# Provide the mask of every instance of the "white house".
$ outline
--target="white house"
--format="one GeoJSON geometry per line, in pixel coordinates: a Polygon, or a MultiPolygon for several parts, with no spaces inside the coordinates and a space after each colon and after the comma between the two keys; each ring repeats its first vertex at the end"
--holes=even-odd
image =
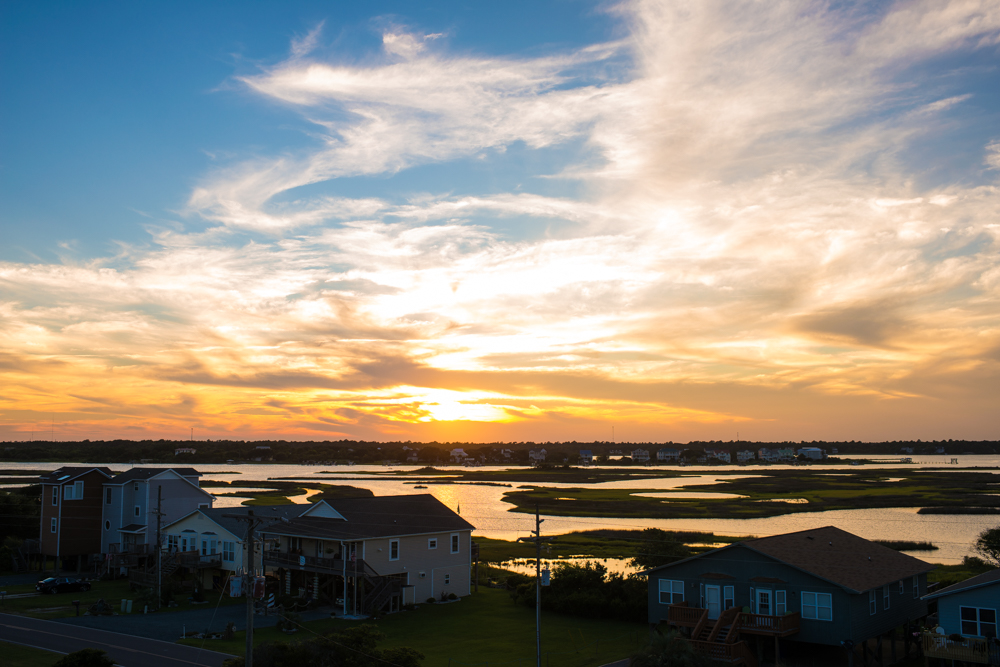
{"type": "Polygon", "coordinates": [[[657,451],[657,461],[676,461],[680,458],[681,450],[673,448],[662,448],[657,451]]]}
{"type": "Polygon", "coordinates": [[[592,464],[593,460],[593,454],[591,450],[580,450],[579,455],[579,463],[582,465],[588,465],[592,464]]]}
{"type": "Polygon", "coordinates": [[[731,453],[727,450],[716,450],[706,449],[705,452],[707,458],[717,460],[726,463],[731,463],[731,453]]]}
{"type": "Polygon", "coordinates": [[[541,449],[530,449],[528,454],[529,462],[535,463],[544,462],[546,457],[547,451],[543,448],[541,449]]]}
{"type": "Polygon", "coordinates": [[[453,462],[463,462],[468,456],[463,448],[455,448],[450,451],[450,457],[453,462]]]}
{"type": "Polygon", "coordinates": [[[754,460],[755,456],[753,450],[741,450],[737,452],[737,460],[739,464],[745,464],[750,461],[754,460]]]}
{"type": "Polygon", "coordinates": [[[815,447],[807,447],[805,448],[800,448],[797,453],[800,456],[804,456],[812,460],[821,460],[826,458],[826,453],[823,449],[815,447]]]}
{"type": "Polygon", "coordinates": [[[640,448],[637,448],[631,452],[631,457],[634,462],[644,463],[650,461],[650,456],[648,451],[640,448]]]}

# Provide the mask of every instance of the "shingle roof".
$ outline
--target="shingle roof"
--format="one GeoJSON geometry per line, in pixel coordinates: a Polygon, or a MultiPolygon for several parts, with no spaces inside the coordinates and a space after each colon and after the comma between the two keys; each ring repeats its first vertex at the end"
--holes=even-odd
{"type": "Polygon", "coordinates": [[[121,473],[114,477],[109,483],[117,485],[139,480],[145,480],[164,472],[170,470],[184,477],[197,476],[201,476],[200,472],[193,468],[174,468],[164,467],[162,468],[133,468],[127,471],[121,473]]]}
{"type": "Polygon", "coordinates": [[[934,599],[946,595],[995,583],[1000,583],[1000,569],[996,569],[946,587],[929,595],[924,599],[934,599]]]}
{"type": "MultiPolygon", "coordinates": [[[[225,517],[226,514],[239,514],[246,515],[251,508],[256,516],[275,519],[285,518],[291,519],[300,515],[316,504],[290,504],[286,505],[273,506],[233,507],[205,509],[198,510],[204,515],[234,535],[240,537],[245,536],[247,524],[239,519],[225,517]]],[[[270,529],[265,527],[260,529],[263,533],[272,533],[270,529]]]]}
{"type": "Polygon", "coordinates": [[[473,530],[473,526],[430,494],[335,499],[327,501],[345,520],[316,517],[305,517],[292,519],[289,524],[275,526],[265,531],[272,534],[299,536],[333,540],[346,540],[369,539],[404,535],[473,530]]]}
{"type": "Polygon", "coordinates": [[[862,592],[932,570],[936,566],[857,536],[832,526],[820,528],[750,540],[741,543],[749,548],[856,592],[862,592]]]}
{"type": "Polygon", "coordinates": [[[39,476],[39,482],[47,484],[60,483],[64,483],[89,472],[93,470],[97,470],[103,473],[110,478],[115,474],[107,467],[85,466],[66,466],[46,474],[39,476]]]}

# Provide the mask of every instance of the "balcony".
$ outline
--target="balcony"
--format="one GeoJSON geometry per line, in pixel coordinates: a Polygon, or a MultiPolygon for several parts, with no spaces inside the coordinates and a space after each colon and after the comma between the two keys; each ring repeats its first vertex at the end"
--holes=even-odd
{"type": "MultiPolygon", "coordinates": [[[[777,637],[786,637],[799,632],[801,616],[798,612],[791,613],[781,616],[764,615],[741,612],[739,616],[739,632],[744,634],[777,637]]],[[[697,626],[706,609],[687,606],[686,602],[669,605],[667,621],[670,625],[693,628],[697,626]]]]}
{"type": "Polygon", "coordinates": [[[365,560],[358,558],[352,562],[337,558],[328,558],[273,551],[265,551],[263,555],[264,566],[269,566],[320,573],[342,575],[346,571],[349,576],[356,572],[360,574],[364,573],[366,569],[365,560]]]}
{"type": "Polygon", "coordinates": [[[733,665],[745,665],[749,667],[756,667],[758,663],[746,642],[726,643],[692,640],[687,640],[696,651],[706,656],[713,661],[733,665]]]}
{"type": "Polygon", "coordinates": [[[922,646],[925,657],[952,660],[959,660],[966,663],[1000,665],[1000,646],[986,639],[976,638],[965,638],[959,641],[952,640],[948,636],[929,633],[923,633],[922,638],[922,646]]]}

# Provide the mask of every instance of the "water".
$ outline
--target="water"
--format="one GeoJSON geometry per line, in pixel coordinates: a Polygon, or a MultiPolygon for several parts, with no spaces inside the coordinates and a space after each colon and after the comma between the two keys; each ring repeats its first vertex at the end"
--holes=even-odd
{"type": "MultiPolygon", "coordinates": [[[[725,536],[766,536],[832,525],[868,539],[929,541],[940,548],[931,552],[910,552],[913,556],[935,563],[954,564],[970,553],[970,546],[980,532],[1000,524],[1000,517],[987,515],[918,515],[915,508],[890,508],[799,513],[774,517],[750,519],[615,519],[592,517],[562,517],[544,516],[543,534],[556,535],[575,531],[605,528],[634,529],[654,528],[713,532],[725,536]]],[[[428,484],[426,489],[415,489],[413,481],[428,476],[409,474],[397,476],[397,472],[413,473],[422,466],[318,466],[254,464],[199,464],[198,468],[207,480],[264,481],[277,478],[290,478],[303,481],[344,484],[371,490],[376,495],[431,494],[476,526],[475,535],[510,540],[528,536],[534,528],[534,516],[509,511],[512,506],[501,500],[504,493],[520,485],[515,482],[509,487],[462,484],[428,484]],[[392,479],[380,477],[392,473],[392,479]]],[[[719,475],[723,471],[740,471],[741,477],[759,474],[759,468],[736,466],[690,466],[679,469],[685,477],[661,478],[649,477],[650,468],[630,468],[633,478],[590,485],[596,487],[669,491],[688,485],[717,483],[721,477],[732,479],[732,475],[719,475]]],[[[934,456],[913,456],[913,468],[942,467],[960,476],[964,469],[946,463],[952,457],[934,456]]],[[[957,457],[962,467],[1000,467],[1000,456],[961,456],[957,457]]],[[[876,468],[900,468],[899,463],[860,466],[827,466],[812,468],[818,475],[830,470],[847,469],[854,471],[876,468]]],[[[8,469],[54,469],[62,465],[80,465],[53,463],[8,463],[1,466],[8,469]]],[[[229,497],[217,499],[216,507],[238,506],[243,499],[229,497]]],[[[580,487],[580,484],[546,483],[538,485],[553,488],[580,487]]],[[[310,494],[292,497],[294,502],[307,503],[310,494]]],[[[128,465],[108,464],[115,472],[129,469],[128,465]]],[[[476,470],[505,470],[510,466],[492,466],[476,470]]],[[[774,465],[765,469],[785,469],[793,467],[774,465]]],[[[615,563],[615,571],[628,571],[615,563]]],[[[214,486],[209,492],[223,489],[214,486]]]]}

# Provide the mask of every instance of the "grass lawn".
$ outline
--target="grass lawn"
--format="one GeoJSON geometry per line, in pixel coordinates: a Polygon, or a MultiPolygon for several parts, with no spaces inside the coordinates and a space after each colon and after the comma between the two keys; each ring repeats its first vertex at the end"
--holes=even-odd
{"type": "MultiPolygon", "coordinates": [[[[535,657],[535,615],[533,607],[515,606],[505,590],[481,588],[479,592],[454,603],[417,606],[416,610],[387,616],[373,623],[387,636],[381,645],[385,647],[407,646],[424,653],[424,667],[455,667],[487,662],[532,665],[535,657]]],[[[645,642],[648,632],[646,624],[593,619],[543,612],[541,624],[543,661],[550,667],[595,667],[629,656],[645,642]]],[[[348,626],[359,622],[332,619],[307,623],[304,630],[290,638],[272,628],[255,631],[255,644],[265,641],[296,641],[348,626]]],[[[244,635],[239,632],[233,641],[204,641],[205,649],[243,655],[244,635]]],[[[185,644],[201,646],[203,640],[181,640],[185,644]]]]}
{"type": "Polygon", "coordinates": [[[63,656],[62,654],[6,642],[0,642],[0,652],[3,656],[3,664],[9,667],[50,667],[63,656]]]}
{"type": "MultiPolygon", "coordinates": [[[[139,592],[130,590],[126,579],[111,581],[93,581],[91,590],[87,592],[74,592],[10,599],[6,599],[0,607],[0,612],[21,614],[39,619],[52,619],[75,616],[77,611],[72,604],[73,600],[81,600],[80,608],[81,614],[86,612],[88,608],[102,598],[120,614],[121,599],[137,600],[139,592]]],[[[220,593],[206,592],[205,599],[209,601],[209,605],[193,605],[187,600],[188,594],[176,594],[175,599],[178,603],[177,607],[162,609],[159,613],[167,613],[215,606],[219,601],[220,593]]],[[[3,587],[9,595],[34,592],[34,584],[3,587]]],[[[222,596],[221,605],[240,604],[243,600],[222,596]]],[[[142,607],[134,601],[132,613],[142,613],[142,607]]]]}

